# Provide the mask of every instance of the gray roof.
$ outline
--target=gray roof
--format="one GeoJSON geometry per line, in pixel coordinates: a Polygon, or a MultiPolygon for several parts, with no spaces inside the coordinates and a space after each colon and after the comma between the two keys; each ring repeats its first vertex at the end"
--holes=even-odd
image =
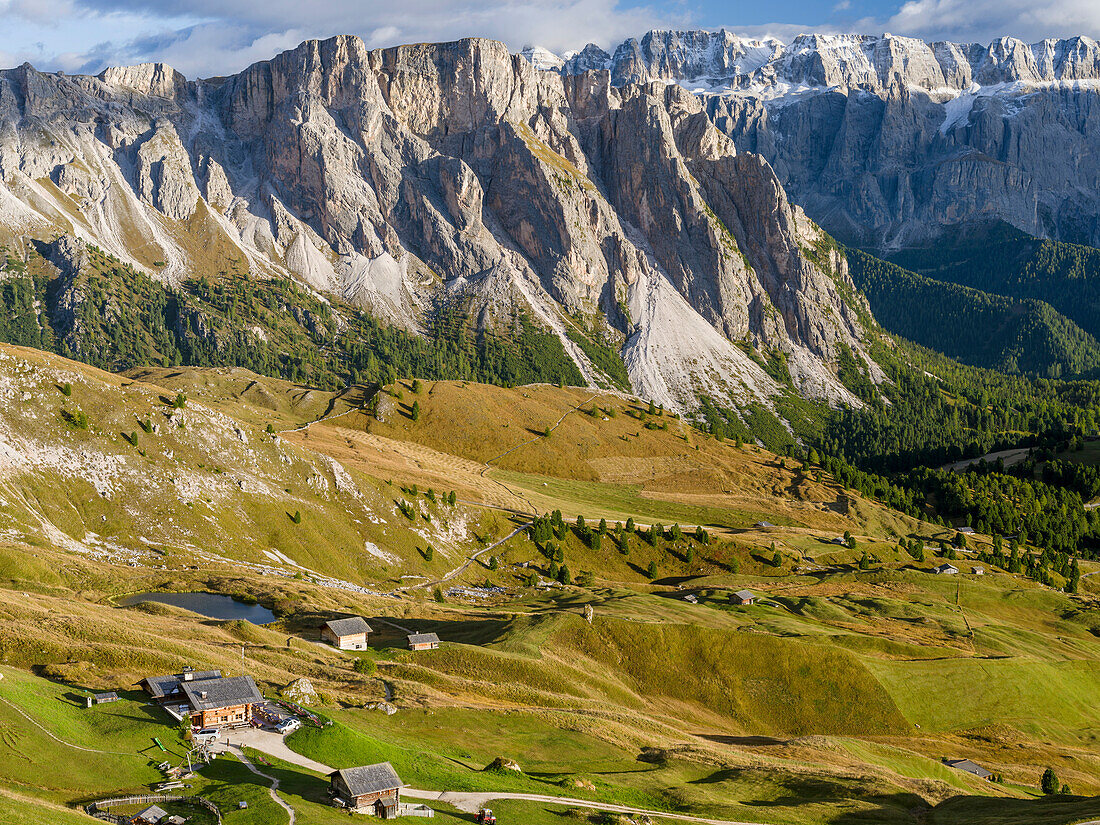
{"type": "Polygon", "coordinates": [[[195,710],[212,710],[244,704],[257,704],[264,701],[251,676],[240,676],[183,683],[183,689],[188,701],[195,710]]]}
{"type": "Polygon", "coordinates": [[[138,818],[151,822],[158,822],[168,816],[167,812],[156,805],[151,805],[137,814],[138,818]]]}
{"type": "MultiPolygon", "coordinates": [[[[168,695],[177,689],[184,681],[184,674],[174,674],[161,676],[147,677],[141,681],[148,686],[149,691],[153,697],[158,698],[168,695]]],[[[192,681],[199,681],[220,678],[222,673],[218,670],[209,671],[190,671],[192,681]]]]}
{"type": "Polygon", "coordinates": [[[950,571],[958,572],[958,568],[951,564],[946,564],[946,563],[934,568],[935,572],[940,573],[946,573],[950,571]]]}
{"type": "Polygon", "coordinates": [[[346,787],[350,795],[355,797],[367,794],[395,790],[405,786],[389,762],[372,765],[343,769],[334,772],[330,777],[338,776],[346,787]]]}
{"type": "Polygon", "coordinates": [[[362,617],[357,616],[348,618],[329,620],[325,624],[334,634],[341,637],[374,632],[362,617]]]}
{"type": "Polygon", "coordinates": [[[118,699],[118,695],[117,692],[112,691],[102,693],[94,694],[94,698],[98,700],[109,699],[118,699]]]}
{"type": "Polygon", "coordinates": [[[437,634],[433,633],[421,633],[419,634],[412,634],[407,637],[409,645],[432,643],[438,644],[440,640],[437,634]]]}
{"type": "Polygon", "coordinates": [[[743,600],[755,599],[755,595],[751,591],[747,590],[739,590],[734,595],[743,600]]]}
{"type": "Polygon", "coordinates": [[[945,764],[957,769],[974,774],[984,779],[992,776],[992,772],[967,759],[960,760],[948,760],[945,764]]]}

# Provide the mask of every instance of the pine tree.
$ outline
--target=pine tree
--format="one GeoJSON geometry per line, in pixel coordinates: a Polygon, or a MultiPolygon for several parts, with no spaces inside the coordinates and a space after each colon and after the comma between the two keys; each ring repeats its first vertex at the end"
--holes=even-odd
{"type": "Polygon", "coordinates": [[[1043,793],[1048,795],[1056,793],[1059,788],[1058,778],[1052,768],[1048,767],[1041,776],[1041,789],[1043,793]]]}
{"type": "Polygon", "coordinates": [[[647,571],[647,575],[651,580],[657,578],[658,572],[656,561],[651,561],[648,566],[647,571]]]}

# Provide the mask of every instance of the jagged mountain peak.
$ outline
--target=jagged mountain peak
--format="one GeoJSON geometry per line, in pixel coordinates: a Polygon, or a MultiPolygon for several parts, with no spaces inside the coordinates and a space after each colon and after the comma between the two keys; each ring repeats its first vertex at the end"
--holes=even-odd
{"type": "MultiPolygon", "coordinates": [[[[356,36],[310,41],[227,78],[188,81],[163,63],[105,70],[96,78],[0,71],[0,215],[9,247],[62,233],[92,243],[171,285],[203,275],[293,278],[321,295],[336,295],[409,330],[426,331],[443,307],[490,331],[516,329],[521,315],[555,334],[588,382],[608,384],[621,358],[634,391],[678,409],[690,408],[701,394],[734,404],[769,403],[783,387],[763,369],[766,358],[783,357],[793,385],[809,396],[833,402],[858,403],[835,376],[840,351],[863,352],[863,330],[843,259],[787,196],[768,162],[743,152],[713,126],[700,99],[668,83],[615,84],[609,76],[538,70],[529,62],[548,59],[534,48],[515,56],[500,42],[476,38],[371,50],[356,36]]],[[[710,55],[723,62],[735,41],[724,34],[710,55]]]]}
{"type": "Polygon", "coordinates": [[[606,68],[613,85],[655,82],[676,83],[702,96],[714,123],[743,150],[766,156],[796,202],[833,234],[853,243],[893,249],[927,241],[956,226],[995,218],[1031,234],[1090,244],[1100,243],[1100,157],[1095,150],[1100,138],[1093,113],[1100,88],[1100,44],[1088,37],[1050,38],[1031,44],[1005,35],[986,44],[925,41],[900,35],[803,33],[784,44],[769,40],[755,43],[721,32],[653,32],[621,44],[603,61],[567,60],[561,71],[568,74],[606,68]]]}

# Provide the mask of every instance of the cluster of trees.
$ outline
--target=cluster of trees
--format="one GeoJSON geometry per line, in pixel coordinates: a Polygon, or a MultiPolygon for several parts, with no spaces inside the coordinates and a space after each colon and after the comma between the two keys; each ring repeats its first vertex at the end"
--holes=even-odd
{"type": "Polygon", "coordinates": [[[1023,549],[1027,534],[1020,534],[1024,536],[1024,541],[1014,536],[1009,539],[1009,551],[1005,552],[1002,538],[998,535],[994,537],[992,549],[979,551],[978,558],[987,564],[995,565],[1012,573],[1025,575],[1048,586],[1052,586],[1056,583],[1052,573],[1065,579],[1065,591],[1072,593],[1078,592],[1080,577],[1078,558],[1064,551],[1056,551],[1048,547],[1035,554],[1023,549]]]}
{"type": "MultiPolygon", "coordinates": [[[[632,517],[624,524],[618,521],[612,528],[604,518],[594,528],[580,515],[573,526],[566,524],[559,509],[534,519],[527,534],[549,562],[548,576],[564,583],[571,581],[562,543],[571,531],[585,546],[597,551],[601,550],[605,539],[623,555],[630,555],[632,537],[639,537],[655,548],[670,548],[663,541],[672,544],[687,542],[682,559],[688,564],[694,563],[695,551],[693,543],[708,546],[712,538],[704,527],[698,526],[688,535],[678,523],[666,528],[659,523],[647,529],[637,527],[632,517]]],[[[649,567],[650,578],[656,578],[657,561],[651,561],[649,567]]],[[[580,575],[575,581],[584,585],[580,575]]]]}
{"type": "Polygon", "coordinates": [[[1100,536],[1100,515],[1085,510],[1080,495],[1073,490],[1003,473],[971,471],[961,473],[921,468],[904,475],[903,483],[911,490],[920,492],[935,508],[941,519],[964,523],[983,533],[1004,535],[1021,534],[1031,537],[1034,544],[1058,551],[1077,551],[1086,537],[1100,536]]]}

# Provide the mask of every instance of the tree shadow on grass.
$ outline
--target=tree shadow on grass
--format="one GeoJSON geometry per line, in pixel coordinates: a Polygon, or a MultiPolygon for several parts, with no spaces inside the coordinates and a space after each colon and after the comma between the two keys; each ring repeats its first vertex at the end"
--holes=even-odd
{"type": "Polygon", "coordinates": [[[759,735],[753,736],[733,736],[713,734],[698,733],[697,736],[717,743],[740,746],[766,746],[783,745],[787,744],[787,740],[766,736],[759,735]]]}

